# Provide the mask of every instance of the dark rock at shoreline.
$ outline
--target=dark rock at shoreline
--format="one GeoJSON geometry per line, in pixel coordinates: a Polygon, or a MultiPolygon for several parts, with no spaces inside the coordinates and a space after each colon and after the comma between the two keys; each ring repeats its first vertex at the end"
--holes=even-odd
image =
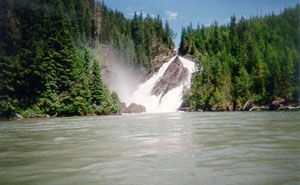
{"type": "Polygon", "coordinates": [[[123,112],[125,111],[127,107],[125,103],[121,103],[121,113],[125,113],[123,112]]]}
{"type": "Polygon", "coordinates": [[[133,103],[131,103],[127,108],[125,103],[122,103],[121,106],[122,107],[121,110],[122,113],[141,113],[146,112],[146,108],[144,106],[133,103]]]}
{"type": "Polygon", "coordinates": [[[174,59],[174,60],[169,66],[162,77],[161,78],[158,83],[154,86],[152,90],[152,94],[158,96],[161,94],[162,94],[162,98],[166,93],[182,84],[186,79],[188,75],[188,69],[184,67],[179,58],[178,57],[174,59]]]}

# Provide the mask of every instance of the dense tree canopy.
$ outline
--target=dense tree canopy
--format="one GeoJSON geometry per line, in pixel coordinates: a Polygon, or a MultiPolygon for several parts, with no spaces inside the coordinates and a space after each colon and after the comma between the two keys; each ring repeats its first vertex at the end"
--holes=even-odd
{"type": "Polygon", "coordinates": [[[83,115],[92,112],[99,114],[107,114],[119,111],[119,103],[115,94],[112,95],[103,84],[100,77],[99,63],[95,63],[91,58],[88,45],[96,40],[94,18],[93,13],[96,5],[93,0],[25,0],[21,1],[11,0],[2,0],[0,8],[0,76],[1,81],[0,86],[0,116],[5,116],[9,117],[17,113],[27,116],[36,116],[45,114],[56,115],[83,115]]]}
{"type": "MultiPolygon", "coordinates": [[[[102,81],[100,71],[100,64],[91,51],[100,44],[108,44],[121,51],[131,59],[130,64],[138,67],[146,73],[150,73],[155,68],[155,57],[161,55],[171,55],[174,48],[172,38],[173,34],[168,22],[163,23],[160,17],[143,16],[135,13],[132,19],[128,19],[120,12],[111,10],[99,1],[90,0],[1,0],[0,12],[0,116],[11,117],[17,113],[24,116],[59,115],[83,115],[91,113],[102,114],[116,113],[121,109],[117,95],[109,91],[102,81]]],[[[232,17],[229,25],[220,25],[216,22],[208,27],[198,25],[195,30],[191,25],[183,29],[179,52],[183,55],[189,54],[195,57],[199,71],[194,74],[192,86],[185,96],[185,103],[195,109],[214,110],[237,110],[248,100],[252,99],[264,105],[276,98],[283,98],[290,102],[297,102],[299,98],[299,65],[300,56],[299,33],[299,20],[300,4],[293,8],[286,9],[279,15],[256,16],[249,19],[232,17]]]]}
{"type": "Polygon", "coordinates": [[[171,54],[174,48],[174,44],[172,40],[173,33],[169,26],[168,21],[164,25],[160,17],[153,18],[149,15],[143,17],[142,13],[139,14],[135,13],[132,19],[126,19],[122,13],[117,11],[114,11],[105,6],[106,5],[101,4],[101,17],[100,40],[101,43],[111,44],[121,51],[128,55],[131,60],[132,64],[133,64],[143,69],[146,74],[152,71],[154,66],[154,57],[162,54],[167,55],[171,54]]]}
{"type": "Polygon", "coordinates": [[[299,4],[294,8],[285,9],[280,15],[271,14],[263,17],[261,16],[252,17],[249,19],[241,18],[237,21],[236,17],[232,15],[230,24],[226,25],[218,25],[216,21],[210,27],[199,26],[195,29],[190,26],[182,29],[182,35],[179,52],[183,55],[189,54],[193,56],[197,62],[199,71],[194,74],[192,86],[190,90],[185,97],[185,103],[195,109],[210,110],[238,110],[248,100],[252,99],[259,104],[267,104],[272,100],[279,97],[283,98],[289,102],[297,102],[299,93],[299,67],[300,53],[299,39],[300,32],[299,25],[300,21],[299,18],[300,6],[299,4]]]}
{"type": "Polygon", "coordinates": [[[132,20],[126,19],[122,13],[110,9],[99,1],[91,0],[2,0],[0,8],[0,80],[0,115],[9,117],[18,113],[26,116],[47,114],[54,115],[82,115],[90,113],[105,114],[118,112],[120,108],[119,100],[115,93],[111,94],[101,79],[99,64],[99,60],[95,61],[90,51],[101,43],[111,45],[125,53],[132,60],[131,64],[140,68],[146,73],[153,71],[153,57],[159,54],[169,54],[174,47],[172,40],[172,32],[168,24],[164,27],[162,21],[159,17],[155,18],[135,14],[132,20]]]}

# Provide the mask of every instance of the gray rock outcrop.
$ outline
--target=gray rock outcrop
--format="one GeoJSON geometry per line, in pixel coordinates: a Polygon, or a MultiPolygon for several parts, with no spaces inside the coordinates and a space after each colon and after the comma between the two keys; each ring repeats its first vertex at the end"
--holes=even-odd
{"type": "Polygon", "coordinates": [[[121,112],[124,113],[141,113],[146,112],[146,108],[144,106],[133,103],[131,103],[127,108],[126,106],[123,102],[122,104],[122,108],[121,112]]]}
{"type": "Polygon", "coordinates": [[[155,86],[154,86],[152,90],[152,94],[158,96],[162,93],[162,98],[166,93],[182,84],[187,78],[188,74],[188,69],[184,67],[179,58],[180,57],[176,57],[174,61],[170,64],[164,74],[155,86]]]}

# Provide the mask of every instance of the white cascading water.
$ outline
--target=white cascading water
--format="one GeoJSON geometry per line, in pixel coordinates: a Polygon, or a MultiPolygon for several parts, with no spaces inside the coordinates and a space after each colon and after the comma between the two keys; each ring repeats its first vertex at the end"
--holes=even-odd
{"type": "Polygon", "coordinates": [[[173,112],[176,112],[182,103],[183,93],[185,89],[190,87],[192,73],[195,71],[195,66],[193,62],[182,57],[178,57],[182,63],[184,67],[188,69],[188,75],[186,80],[179,86],[173,89],[168,92],[161,98],[162,94],[156,96],[151,94],[152,89],[164,74],[170,64],[174,61],[177,56],[175,56],[172,58],[160,68],[158,72],[154,74],[151,78],[144,83],[139,86],[138,89],[134,92],[133,96],[130,101],[131,102],[142,105],[146,108],[146,112],[149,113],[173,112]]]}

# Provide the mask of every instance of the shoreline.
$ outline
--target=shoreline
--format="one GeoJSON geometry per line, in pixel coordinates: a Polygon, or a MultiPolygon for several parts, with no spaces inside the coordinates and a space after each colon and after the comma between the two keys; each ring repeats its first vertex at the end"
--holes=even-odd
{"type": "Polygon", "coordinates": [[[217,104],[214,104],[214,105],[210,107],[206,107],[203,109],[187,106],[182,106],[177,110],[192,112],[213,111],[224,111],[226,112],[237,111],[283,111],[296,110],[300,110],[300,106],[299,102],[289,102],[282,98],[278,98],[264,104],[256,103],[258,102],[255,103],[254,99],[251,99],[245,102],[244,104],[234,107],[232,103],[230,102],[225,106],[227,107],[221,107],[217,104]]]}
{"type": "MultiPolygon", "coordinates": [[[[15,115],[15,116],[10,118],[0,117],[0,122],[3,121],[25,120],[40,119],[42,120],[47,119],[63,118],[82,117],[96,117],[115,116],[120,116],[130,114],[148,114],[145,112],[141,113],[131,113],[107,114],[102,115],[90,114],[84,115],[62,116],[51,116],[46,114],[43,116],[39,116],[33,117],[35,116],[24,117],[18,114],[20,116],[19,117],[15,115]]],[[[271,110],[266,109],[246,110],[188,110],[185,108],[180,108],[176,111],[179,112],[190,112],[194,113],[209,112],[215,112],[213,113],[220,112],[226,112],[230,113],[237,112],[295,112],[300,111],[300,106],[297,106],[297,107],[290,109],[281,109],[271,110]]]]}
{"type": "Polygon", "coordinates": [[[300,110],[300,106],[287,106],[276,109],[272,109],[268,106],[255,106],[251,108],[246,110],[241,109],[235,110],[204,110],[200,109],[196,110],[189,107],[182,107],[178,109],[178,111],[187,112],[258,112],[265,111],[263,112],[276,111],[298,111],[300,110]]]}

